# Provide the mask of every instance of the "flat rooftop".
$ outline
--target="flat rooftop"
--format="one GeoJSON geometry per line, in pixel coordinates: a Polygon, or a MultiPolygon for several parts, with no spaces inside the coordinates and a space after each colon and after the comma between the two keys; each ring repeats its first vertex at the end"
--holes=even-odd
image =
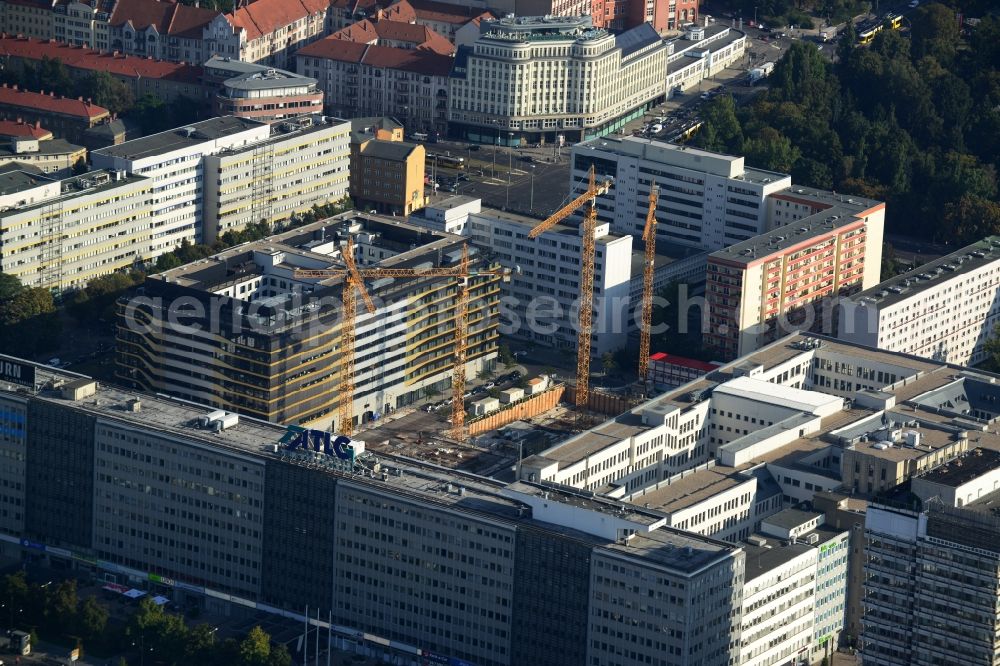
{"type": "MultiPolygon", "coordinates": [[[[708,257],[737,263],[750,264],[769,256],[782,253],[795,246],[816,242],[821,238],[833,234],[836,230],[859,222],[857,215],[863,208],[851,206],[836,205],[799,220],[714,252],[708,257]]],[[[879,203],[874,201],[873,206],[879,203]]]]}
{"type": "Polygon", "coordinates": [[[194,123],[186,127],[178,128],[125,142],[116,146],[111,146],[94,151],[95,154],[131,160],[136,160],[198,145],[250,129],[267,125],[264,122],[232,116],[222,116],[194,123]]]}
{"type": "Polygon", "coordinates": [[[791,178],[788,174],[767,171],[745,166],[744,157],[709,151],[684,144],[676,144],[653,138],[633,136],[606,136],[582,142],[573,148],[574,153],[578,154],[585,150],[601,151],[641,158],[655,163],[666,164],[684,169],[697,170],[751,183],[765,184],[791,178]]]}
{"type": "Polygon", "coordinates": [[[753,477],[742,475],[736,468],[715,464],[709,467],[700,469],[656,489],[649,490],[631,495],[629,501],[635,504],[670,514],[687,509],[724,492],[753,481],[753,477]]]}
{"type": "MultiPolygon", "coordinates": [[[[529,230],[541,223],[546,218],[529,216],[496,209],[483,207],[480,213],[471,214],[469,218],[486,218],[485,222],[492,218],[512,222],[523,226],[529,230]]],[[[546,234],[553,233],[580,237],[579,226],[559,223],[547,230],[546,234]]],[[[612,232],[595,239],[596,244],[604,244],[624,237],[624,235],[612,232]]],[[[436,208],[440,204],[435,204],[436,208]]]]}
{"type": "Polygon", "coordinates": [[[761,521],[785,529],[792,529],[823,515],[822,513],[789,508],[781,511],[766,518],[761,521]]]}
{"type": "Polygon", "coordinates": [[[947,282],[1000,260],[1000,236],[988,236],[982,240],[889,279],[869,289],[852,296],[851,300],[859,303],[887,307],[908,299],[925,290],[947,282]]]}
{"type": "Polygon", "coordinates": [[[757,546],[747,543],[741,543],[746,554],[745,567],[745,581],[747,582],[764,575],[777,568],[812,550],[811,546],[800,542],[792,544],[783,544],[781,540],[769,535],[762,534],[754,536],[759,536],[767,540],[767,546],[757,546]]]}
{"type": "Polygon", "coordinates": [[[989,472],[1000,468],[1000,452],[995,450],[979,448],[978,447],[957,458],[935,468],[922,475],[920,478],[929,482],[954,488],[965,484],[989,472]]]}
{"type": "MultiPolygon", "coordinates": [[[[678,262],[694,257],[701,256],[707,259],[708,252],[687,246],[683,246],[663,241],[658,239],[656,245],[656,253],[654,257],[654,271],[658,271],[678,262]]],[[[632,253],[630,275],[634,278],[642,276],[645,265],[645,252],[641,249],[634,249],[632,253]]],[[[704,268],[704,260],[701,267],[704,268]]]]}
{"type": "MultiPolygon", "coordinates": [[[[410,224],[399,219],[351,211],[259,240],[239,245],[198,261],[147,278],[171,282],[198,289],[211,290],[242,276],[264,274],[265,268],[254,261],[255,253],[284,254],[284,259],[277,266],[293,270],[297,268],[347,269],[338,255],[330,252],[351,235],[358,245],[358,236],[365,235],[365,244],[390,250],[396,253],[377,262],[380,267],[412,267],[414,263],[429,266],[460,252],[462,237],[410,224]]],[[[340,276],[318,280],[321,285],[341,284],[340,276]]],[[[362,263],[361,268],[370,266],[362,263]]]]}
{"type": "Polygon", "coordinates": [[[667,66],[668,75],[699,63],[700,58],[688,57],[685,53],[692,50],[709,50],[717,52],[738,41],[745,38],[746,34],[736,29],[722,23],[716,23],[704,28],[706,38],[696,42],[688,40],[683,36],[668,40],[668,44],[673,44],[674,51],[667,66]]]}
{"type": "MultiPolygon", "coordinates": [[[[47,178],[43,181],[60,183],[60,195],[32,203],[31,205],[15,206],[17,213],[39,209],[60,201],[73,199],[85,193],[89,195],[107,192],[148,179],[146,177],[130,173],[124,174],[119,178],[113,171],[92,171],[87,173],[56,181],[47,178]]],[[[6,174],[0,174],[1,179],[6,174]]],[[[36,186],[43,183],[39,182],[36,186]]]]}
{"type": "Polygon", "coordinates": [[[633,557],[637,557],[679,572],[690,575],[706,567],[730,557],[740,551],[740,546],[687,532],[664,527],[651,532],[632,536],[626,544],[614,543],[603,547],[607,550],[633,557]]]}
{"type": "Polygon", "coordinates": [[[48,183],[52,183],[53,180],[40,174],[33,173],[15,168],[0,172],[0,195],[9,195],[32,189],[48,183]]]}

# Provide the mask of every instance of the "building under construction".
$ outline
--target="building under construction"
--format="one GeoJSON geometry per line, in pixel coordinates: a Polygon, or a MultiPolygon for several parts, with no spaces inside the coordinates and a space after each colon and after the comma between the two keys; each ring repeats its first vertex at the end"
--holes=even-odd
{"type": "MultiPolygon", "coordinates": [[[[356,426],[435,393],[448,393],[456,354],[456,310],[461,282],[453,276],[432,274],[436,270],[462,265],[464,240],[452,234],[432,231],[389,218],[352,212],[230,249],[206,259],[147,278],[141,295],[118,303],[118,378],[130,384],[275,422],[339,429],[334,423],[340,401],[344,286],[349,262],[364,273],[364,286],[376,309],[358,308],[355,323],[352,419],[356,426]],[[388,274],[416,268],[417,277],[377,277],[380,267],[388,274]],[[339,273],[340,277],[304,277],[308,271],[339,273]],[[343,260],[349,238],[353,249],[353,262],[343,260]]],[[[500,277],[482,270],[492,265],[488,256],[470,246],[464,375],[471,377],[496,363],[500,277]]]]}

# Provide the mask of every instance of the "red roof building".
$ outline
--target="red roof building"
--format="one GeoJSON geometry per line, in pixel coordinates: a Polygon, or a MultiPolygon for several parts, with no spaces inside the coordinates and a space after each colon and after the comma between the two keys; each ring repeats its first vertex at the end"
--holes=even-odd
{"type": "Polygon", "coordinates": [[[1,35],[0,40],[0,58],[5,66],[19,67],[23,63],[39,62],[44,58],[61,60],[64,65],[72,71],[83,72],[106,71],[130,87],[137,98],[148,93],[167,101],[183,96],[194,100],[203,101],[204,93],[201,82],[202,70],[200,66],[125,55],[113,52],[102,52],[87,48],[50,41],[44,41],[1,35]]]}
{"type": "Polygon", "coordinates": [[[677,387],[699,378],[718,368],[721,363],[707,362],[660,352],[651,355],[649,359],[648,380],[658,387],[677,387]]]}
{"type": "Polygon", "coordinates": [[[297,52],[297,71],[303,75],[317,79],[323,88],[328,109],[335,115],[343,117],[376,116],[391,116],[401,121],[410,132],[433,131],[442,132],[446,130],[449,77],[454,61],[452,56],[438,52],[439,42],[432,48],[402,48],[375,43],[352,41],[340,35],[333,35],[309,45],[297,52]]]}
{"type": "Polygon", "coordinates": [[[331,35],[332,39],[410,50],[427,51],[447,56],[454,55],[455,47],[446,39],[425,26],[385,19],[380,16],[378,21],[363,20],[339,31],[331,35]]]}
{"type": "Polygon", "coordinates": [[[0,120],[0,137],[21,138],[32,138],[41,141],[52,139],[53,135],[51,131],[41,127],[40,122],[28,123],[19,118],[18,120],[0,120]]]}
{"type": "Polygon", "coordinates": [[[53,93],[33,92],[20,89],[16,86],[9,87],[5,83],[0,89],[0,118],[15,124],[19,122],[32,124],[39,123],[60,137],[77,144],[82,143],[82,138],[85,131],[106,121],[111,115],[107,109],[80,98],[74,99],[57,96],[53,93]]]}

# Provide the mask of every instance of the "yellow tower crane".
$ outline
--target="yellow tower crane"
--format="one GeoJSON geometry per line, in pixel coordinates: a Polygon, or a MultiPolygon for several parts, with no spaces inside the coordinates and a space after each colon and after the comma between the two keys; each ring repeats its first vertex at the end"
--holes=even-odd
{"type": "Polygon", "coordinates": [[[608,192],[612,185],[611,179],[597,184],[593,165],[589,171],[589,184],[587,190],[545,220],[534,227],[528,234],[529,238],[536,238],[572,214],[582,205],[590,202],[590,206],[584,216],[581,258],[580,292],[577,369],[575,402],[578,407],[586,407],[589,395],[589,382],[593,309],[593,293],[595,250],[595,235],[597,218],[596,205],[596,198],[608,192]]]}
{"type": "Polygon", "coordinates": [[[653,282],[655,267],[656,228],[657,223],[655,215],[659,188],[652,184],[649,196],[649,206],[642,238],[645,244],[641,321],[640,334],[639,367],[638,365],[639,380],[645,382],[647,374],[650,350],[650,333],[652,317],[653,282]]]}
{"type": "Polygon", "coordinates": [[[460,442],[464,437],[464,407],[465,367],[467,346],[469,279],[477,276],[498,275],[509,279],[510,269],[469,269],[468,245],[463,244],[461,258],[457,266],[406,269],[398,268],[358,268],[353,258],[353,244],[349,237],[342,254],[347,269],[299,269],[293,272],[297,279],[343,277],[342,359],[339,383],[339,433],[349,435],[353,432],[354,361],[356,318],[355,291],[360,292],[369,313],[374,314],[377,310],[364,285],[364,279],[397,278],[454,277],[459,279],[455,316],[455,348],[452,378],[453,397],[452,414],[452,436],[460,442]]]}

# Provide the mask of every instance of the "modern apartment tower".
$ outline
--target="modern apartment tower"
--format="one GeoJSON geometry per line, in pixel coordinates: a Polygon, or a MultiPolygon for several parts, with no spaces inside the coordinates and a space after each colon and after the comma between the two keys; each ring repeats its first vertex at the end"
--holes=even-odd
{"type": "Polygon", "coordinates": [[[861,645],[864,663],[876,666],[928,666],[932,664],[997,664],[1000,651],[1000,596],[1000,516],[996,513],[1000,492],[996,491],[999,465],[996,452],[977,449],[914,480],[913,488],[935,489],[933,495],[920,493],[917,503],[900,504],[898,496],[877,500],[866,510],[865,529],[867,538],[861,645]]]}
{"type": "Polygon", "coordinates": [[[964,365],[974,365],[986,360],[985,344],[1000,319],[1000,236],[990,236],[978,242],[876,285],[841,302],[837,336],[841,339],[883,349],[892,350],[964,365]]]}
{"type": "Polygon", "coordinates": [[[589,170],[593,167],[599,180],[610,178],[615,182],[608,194],[597,199],[598,219],[611,224],[613,232],[641,237],[644,228],[650,187],[654,183],[659,189],[657,208],[657,239],[706,250],[717,250],[759,235],[768,229],[767,196],[791,186],[791,176],[746,167],[743,158],[637,137],[605,137],[574,145],[571,154],[570,189],[574,196],[586,190],[589,170]]]}
{"type": "MultiPolygon", "coordinates": [[[[343,283],[341,278],[296,278],[295,269],[346,269],[341,255],[348,237],[354,241],[356,263],[363,268],[454,267],[461,258],[462,238],[433,232],[388,218],[349,213],[232,248],[201,261],[148,277],[140,297],[119,303],[117,377],[136,388],[166,392],[196,402],[274,422],[330,425],[338,401],[343,283]],[[193,304],[195,315],[178,322],[175,310],[179,303],[193,304]]],[[[379,305],[374,315],[359,307],[356,319],[354,416],[357,423],[366,422],[422,398],[427,388],[447,389],[452,372],[456,279],[430,276],[410,279],[388,278],[371,280],[366,288],[379,305]]],[[[495,363],[500,276],[474,277],[470,297],[467,361],[464,370],[470,378],[495,363]]],[[[487,261],[473,251],[473,268],[487,261]]]]}
{"type": "Polygon", "coordinates": [[[348,192],[350,123],[323,116],[304,116],[273,124],[235,116],[223,116],[95,151],[91,155],[94,166],[143,175],[154,182],[149,224],[154,231],[154,256],[173,249],[182,241],[210,243],[227,231],[239,231],[251,222],[280,223],[317,205],[341,200],[348,192]]]}

